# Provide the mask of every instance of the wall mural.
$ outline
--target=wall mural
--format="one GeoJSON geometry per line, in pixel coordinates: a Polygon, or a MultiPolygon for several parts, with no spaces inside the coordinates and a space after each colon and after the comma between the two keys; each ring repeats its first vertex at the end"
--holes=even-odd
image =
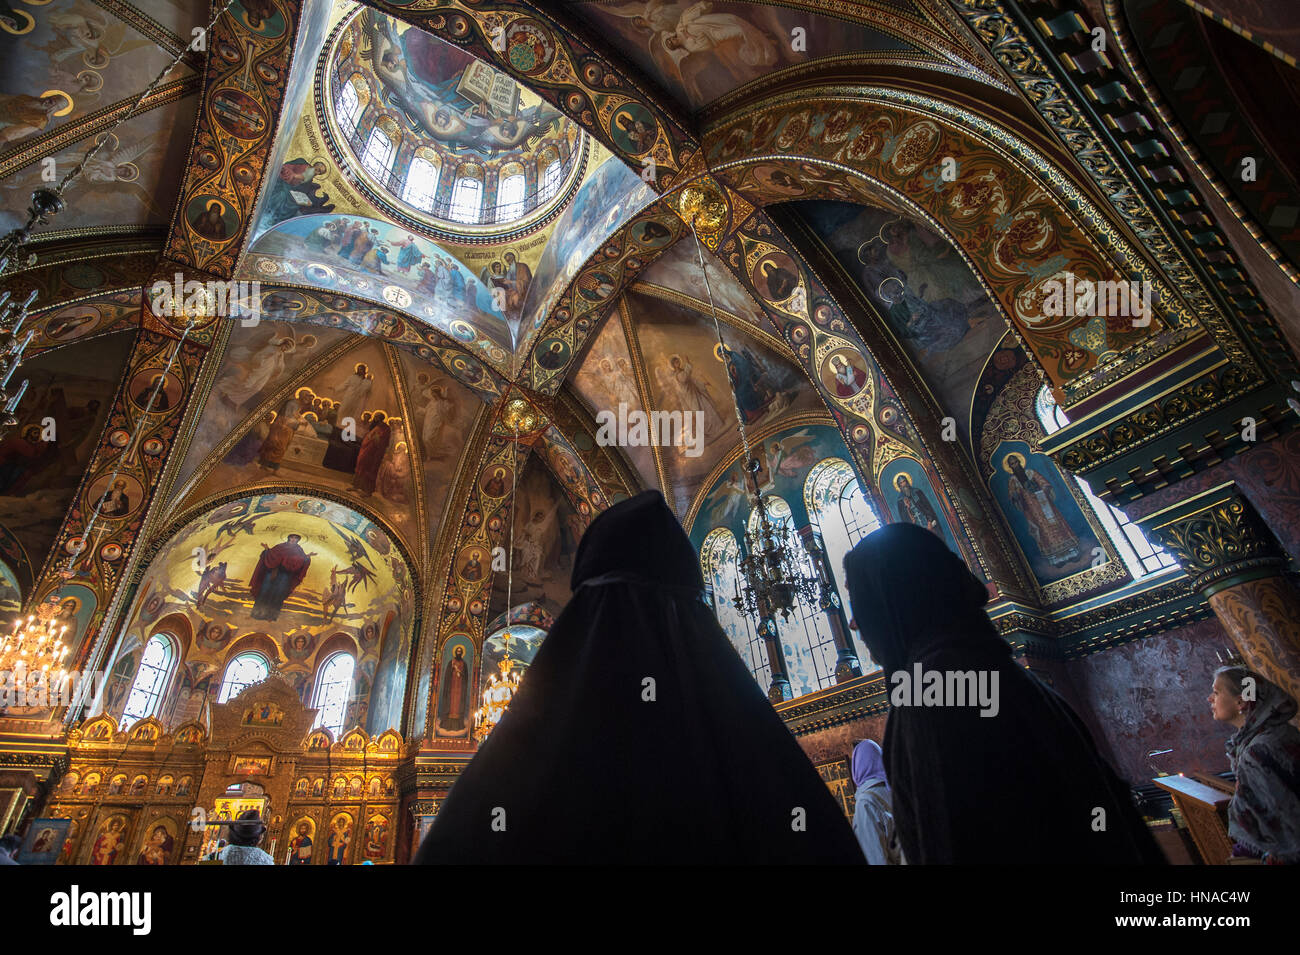
{"type": "Polygon", "coordinates": [[[184,485],[204,458],[260,404],[269,399],[310,361],[321,356],[345,337],[340,330],[307,328],[283,322],[262,322],[252,328],[234,322],[219,366],[209,390],[209,398],[198,422],[178,476],[178,485],[184,485]]]}
{"type": "MultiPolygon", "coordinates": [[[[1103,252],[1090,237],[1097,231],[1080,224],[1093,209],[1078,214],[1040,186],[1028,169],[1010,162],[966,126],[934,111],[920,111],[929,101],[895,103],[910,96],[886,94],[872,101],[841,95],[820,96],[812,107],[804,94],[795,102],[786,97],[733,118],[712,134],[708,150],[714,168],[745,157],[743,162],[721,174],[728,184],[759,202],[789,199],[789,192],[769,186],[775,171],[791,182],[802,178],[792,161],[768,157],[796,155],[836,163],[897,190],[929,214],[982,269],[981,275],[1055,382],[1062,383],[1083,375],[1106,358],[1168,328],[1167,313],[1188,324],[1195,321],[1164,283],[1156,281],[1152,321],[1140,327],[1129,316],[1054,316],[1045,311],[1053,280],[1130,278],[1130,271],[1154,279],[1159,278],[1139,261],[1135,251],[1118,243],[1103,252]],[[960,173],[951,184],[939,177],[942,158],[954,158],[960,173]]],[[[822,164],[822,176],[841,181],[855,178],[855,173],[822,164]]]]}
{"type": "MultiPolygon", "coordinates": [[[[595,150],[589,162],[590,171],[569,205],[559,217],[538,263],[523,306],[522,342],[543,324],[559,296],[601,243],[655,198],[654,192],[623,161],[595,150]]],[[[609,301],[615,289],[611,276],[594,273],[578,292],[592,305],[609,301]]]]}
{"type": "MultiPolygon", "coordinates": [[[[22,37],[24,57],[7,57],[0,78],[0,153],[119,102],[133,99],[171,60],[170,54],[146,37],[90,0],[49,0],[44,4],[6,4],[0,16],[0,27],[5,33],[22,37]]],[[[177,73],[169,74],[169,80],[194,73],[186,65],[177,73]]],[[[182,150],[189,137],[182,137],[182,150]]]]}
{"type": "Polygon", "coordinates": [[[1037,417],[1036,400],[1043,383],[1021,348],[1009,338],[992,355],[980,379],[972,410],[972,426],[980,436],[975,454],[981,470],[1047,603],[1057,603],[1122,582],[1129,575],[1099,524],[1076,480],[1038,450],[1038,443],[1045,433],[1037,417]]]}
{"type": "Polygon", "coordinates": [[[1048,456],[1036,452],[1026,441],[1001,441],[992,450],[991,463],[997,467],[990,480],[991,488],[1037,579],[1045,585],[1091,567],[1095,556],[1105,553],[1061,473],[1048,456]]]}
{"type": "MultiPolygon", "coordinates": [[[[932,388],[942,407],[956,409],[968,407],[972,390],[988,356],[1007,329],[990,298],[955,248],[943,237],[919,223],[879,209],[819,201],[798,204],[798,212],[833,253],[882,316],[932,388]]],[[[958,419],[964,431],[967,423],[958,419]]]]}
{"type": "MultiPolygon", "coordinates": [[[[552,615],[557,615],[567,603],[571,595],[569,584],[573,558],[585,527],[585,520],[574,508],[546,465],[534,453],[525,464],[516,494],[512,594],[512,605],[534,603],[552,615]]],[[[494,575],[489,610],[489,618],[506,610],[506,574],[499,572],[494,575]]],[[[488,476],[486,490],[497,481],[495,472],[488,476]]],[[[502,491],[508,497],[510,488],[507,483],[502,491]]]]}
{"type": "Polygon", "coordinates": [[[730,270],[706,247],[698,250],[693,236],[688,232],[681,240],[665,250],[639,277],[633,288],[641,291],[643,285],[655,286],[659,289],[690,296],[698,302],[707,304],[711,298],[718,308],[747,323],[775,333],[774,328],[763,310],[730,270]],[[702,251],[708,278],[707,287],[699,263],[699,252],[702,251]]]}
{"type": "Polygon", "coordinates": [[[956,521],[946,505],[948,497],[935,491],[931,477],[919,461],[908,457],[900,457],[890,462],[880,473],[880,489],[893,520],[910,522],[926,528],[941,537],[955,553],[959,552],[952,528],[956,521]]]}
{"type": "MultiPolygon", "coordinates": [[[[590,345],[580,367],[573,373],[572,386],[594,414],[606,409],[618,413],[621,404],[626,406],[628,413],[644,411],[632,362],[621,323],[616,315],[605,321],[590,345]]],[[[653,452],[649,446],[640,444],[621,448],[646,487],[658,487],[658,478],[653,452]]]]}
{"type": "MultiPolygon", "coordinates": [[[[51,223],[59,231],[98,226],[115,228],[167,224],[179,188],[196,105],[195,97],[187,95],[135,116],[112,133],[108,142],[88,165],[75,186],[79,198],[51,223]]],[[[42,178],[44,164],[36,162],[0,180],[0,229],[7,230],[25,223],[25,208],[33,190],[47,184],[42,178]]],[[[88,138],[53,153],[56,170],[67,170],[80,161],[91,143],[88,138]]]]}
{"type": "Polygon", "coordinates": [[[25,354],[25,361],[29,362],[41,352],[92,337],[136,326],[140,320],[142,293],[138,288],[113,293],[97,298],[35,314],[24,326],[34,334],[25,354]]]}
{"type": "Polygon", "coordinates": [[[513,348],[515,331],[490,291],[470,269],[433,242],[385,221],[361,216],[305,215],[283,222],[262,235],[251,246],[241,273],[264,279],[276,278],[384,301],[393,307],[434,325],[503,368],[506,356],[513,348]]]}
{"type": "MultiPolygon", "coordinates": [[[[307,705],[318,665],[335,650],[350,651],[357,661],[354,698],[350,701],[344,725],[370,727],[373,733],[398,726],[415,619],[415,586],[403,556],[383,528],[344,505],[300,495],[264,494],[229,502],[194,520],[173,535],[150,560],[109,674],[125,676],[134,666],[117,662],[132,656],[147,636],[158,630],[177,633],[184,647],[180,691],[163,715],[165,725],[174,728],[202,711],[204,702],[216,702],[225,663],[236,651],[252,647],[268,653],[307,705]],[[195,549],[202,548],[203,565],[197,565],[195,549]]],[[[125,694],[110,694],[111,678],[105,690],[110,714],[118,718],[125,694]]]]}
{"type": "MultiPolygon", "coordinates": [[[[809,523],[804,497],[804,484],[809,470],[818,462],[828,457],[850,458],[843,439],[835,426],[815,424],[783,429],[763,439],[758,480],[764,494],[783,498],[789,505],[795,527],[809,523]]],[[[736,459],[701,496],[690,518],[690,538],[698,551],[708,533],[717,528],[728,528],[739,540],[743,540],[752,508],[741,454],[736,459]]]]}
{"type": "MultiPolygon", "coordinates": [[[[367,500],[391,520],[409,543],[419,540],[413,512],[415,501],[410,455],[411,441],[383,344],[364,340],[297,380],[286,391],[287,381],[279,380],[274,406],[262,409],[230,436],[235,440],[226,447],[220,462],[208,472],[191,496],[195,500],[234,487],[259,484],[304,482],[367,500]],[[346,417],[354,420],[353,440],[347,440],[346,417]]],[[[226,377],[234,390],[239,384],[226,377]]]]}
{"type": "Polygon", "coordinates": [[[678,100],[696,110],[754,80],[788,66],[806,63],[812,59],[844,53],[911,53],[916,49],[905,41],[861,25],[768,4],[729,2],[649,2],[576,4],[576,12],[595,26],[648,75],[657,77],[678,100]],[[794,28],[805,30],[807,51],[794,52],[791,39],[794,28]]]}
{"type": "MultiPolygon", "coordinates": [[[[737,443],[736,416],[729,385],[712,320],[682,306],[628,292],[624,303],[632,320],[649,384],[653,409],[695,414],[693,430],[683,429],[687,439],[682,445],[660,449],[672,484],[672,503],[680,517],[686,513],[701,482],[721,456],[737,443]]],[[[723,334],[733,354],[737,376],[737,398],[748,427],[756,428],[791,410],[821,409],[821,402],[807,385],[807,379],[786,359],[734,328],[725,328],[723,334]]]]}
{"type": "Polygon", "coordinates": [[[17,411],[18,423],[0,443],[0,522],[12,533],[38,571],[49,549],[102,434],[117,383],[131,349],[135,333],[125,332],[55,350],[24,363],[23,374],[31,383],[17,411]],[[47,417],[54,420],[54,441],[41,440],[47,417]]]}
{"type": "Polygon", "coordinates": [[[182,189],[166,250],[167,258],[223,276],[230,276],[239,257],[269,159],[285,95],[285,78],[291,65],[302,0],[235,0],[226,15],[219,17],[208,39],[209,49],[218,52],[206,58],[203,98],[182,189]]]}

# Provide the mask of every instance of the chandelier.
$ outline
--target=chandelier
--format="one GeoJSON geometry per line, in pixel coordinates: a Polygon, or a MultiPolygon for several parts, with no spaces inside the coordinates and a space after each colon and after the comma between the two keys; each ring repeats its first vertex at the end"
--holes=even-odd
{"type": "Polygon", "coordinates": [[[839,603],[836,590],[828,575],[823,550],[814,540],[804,540],[802,558],[788,543],[789,535],[784,528],[789,519],[774,519],[770,504],[764,497],[758,477],[761,466],[751,448],[736,389],[739,373],[731,353],[724,342],[696,224],[697,218],[703,218],[705,230],[712,230],[725,214],[725,205],[718,196],[701,195],[684,197],[682,212],[690,214],[690,221],[719,348],[727,367],[727,376],[744,454],[747,490],[757,521],[755,532],[748,545],[741,541],[734,604],[743,614],[756,618],[761,627],[774,620],[778,612],[787,622],[801,602],[816,604],[824,610],[839,603]]]}
{"type": "Polygon", "coordinates": [[[63,661],[71,648],[63,641],[69,625],[60,621],[61,606],[56,602],[48,599],[37,606],[35,614],[15,620],[13,631],[0,639],[0,671],[16,672],[21,669],[28,672],[39,671],[48,679],[60,679],[64,673],[63,661]]]}
{"type": "MultiPolygon", "coordinates": [[[[498,663],[500,673],[491,675],[482,692],[482,702],[474,717],[474,739],[480,743],[485,740],[501,719],[519,687],[521,674],[513,669],[514,663],[510,656],[511,631],[508,624],[502,635],[505,646],[504,656],[498,663]]],[[[517,480],[519,467],[518,452],[519,429],[522,422],[527,430],[536,427],[538,422],[530,404],[517,396],[507,403],[502,418],[514,427],[514,448],[510,502],[510,525],[506,564],[507,576],[506,617],[509,621],[512,607],[512,580],[517,480]]]]}

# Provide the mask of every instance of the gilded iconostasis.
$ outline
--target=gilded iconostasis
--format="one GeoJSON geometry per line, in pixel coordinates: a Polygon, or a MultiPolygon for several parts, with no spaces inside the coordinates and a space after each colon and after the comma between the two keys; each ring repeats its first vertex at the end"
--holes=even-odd
{"type": "MultiPolygon", "coordinates": [[[[1167,670],[1192,672],[1225,645],[1264,646],[1222,625],[1200,589],[1206,571],[1157,526],[1180,480],[1202,492],[1236,480],[1270,525],[1286,519],[1289,481],[1294,279],[1285,224],[1223,234],[1198,204],[1216,172],[1152,172],[1163,112],[1088,92],[1104,120],[1066,106],[1085,94],[1044,65],[1078,38],[1065,19],[1028,37],[998,3],[927,0],[753,3],[237,0],[192,44],[213,10],[193,0],[13,0],[0,6],[0,31],[22,44],[0,64],[0,231],[22,226],[29,197],[98,144],[58,212],[32,234],[36,257],[4,275],[23,298],[35,289],[16,422],[0,443],[0,610],[65,625],[69,667],[102,677],[73,707],[8,707],[0,732],[40,741],[6,825],[40,804],[63,840],[58,861],[101,865],[198,863],[213,849],[213,832],[188,829],[189,810],[266,809],[280,864],[405,862],[482,736],[475,719],[485,688],[512,666],[523,674],[568,599],[581,535],[600,511],[645,489],[659,489],[691,538],[721,627],[834,790],[844,792],[843,734],[878,735],[884,712],[882,674],[851,627],[842,556],[880,524],[909,521],[935,532],[987,587],[991,617],[1021,659],[1072,697],[1132,778],[1143,775],[1142,733],[1103,726],[1115,685],[1167,670]],[[764,628],[743,612],[741,559],[754,542],[756,489],[809,574],[824,573],[826,598],[764,628]],[[1149,291],[1147,319],[1052,307],[1054,287],[1117,278],[1149,291]],[[185,306],[187,283],[235,283],[242,310],[185,306]],[[1259,423],[1259,441],[1237,437],[1243,418],[1259,423]]],[[[1212,762],[1174,685],[1161,682],[1124,720],[1182,741],[1190,761],[1212,762]]],[[[1152,53],[1153,84],[1167,86],[1177,55],[1152,53]]],[[[1258,56],[1217,48],[1218,64],[1258,56]]]]}

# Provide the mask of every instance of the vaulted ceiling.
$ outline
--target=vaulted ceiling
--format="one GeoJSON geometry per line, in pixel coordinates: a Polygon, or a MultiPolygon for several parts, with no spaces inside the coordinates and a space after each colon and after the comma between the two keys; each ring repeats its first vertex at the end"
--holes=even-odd
{"type": "MultiPolygon", "coordinates": [[[[413,554],[441,634],[481,629],[491,584],[458,577],[458,553],[502,540],[502,497],[483,490],[497,467],[549,485],[580,526],[613,499],[658,486],[685,520],[738,445],[737,410],[754,430],[809,419],[834,425],[871,492],[892,462],[914,459],[953,512],[958,549],[1009,600],[1043,600],[987,483],[980,444],[995,359],[1047,382],[1081,431],[1054,438],[1058,460],[1119,501],[1196,459],[1143,444],[1226,406],[1279,426],[1295,361],[1244,265],[1162,165],[1140,108],[1089,78],[1118,64],[1090,64],[1083,20],[1030,18],[971,0],[850,0],[774,3],[234,0],[198,48],[186,48],[210,15],[207,3],[12,0],[0,14],[0,29],[22,40],[0,75],[0,229],[22,225],[30,192],[63,176],[100,136],[106,140],[67,192],[68,207],[42,227],[14,286],[40,290],[26,372],[41,403],[51,401],[47,380],[69,375],[62,399],[88,433],[155,425],[159,459],[133,474],[149,506],[83,557],[88,517],[74,487],[51,481],[35,510],[13,489],[0,516],[23,559],[23,592],[56,586],[51,555],[76,557],[107,614],[114,590],[151,542],[232,496],[292,488],[357,505],[413,554]],[[597,412],[703,409],[706,438],[699,456],[597,443],[597,412]],[[350,410],[397,418],[392,446],[404,454],[376,489],[355,488],[348,464],[314,426],[350,410]],[[162,313],[149,290],[174,278],[260,282],[258,324],[208,316],[190,324],[162,313]],[[1155,308],[1147,323],[1048,312],[1049,283],[1069,277],[1149,282],[1155,308]],[[177,386],[169,407],[117,414],[114,393],[166,357],[177,386]],[[267,428],[291,407],[298,431],[288,457],[270,463],[258,453],[267,428]],[[736,408],[717,337],[757,376],[736,408]],[[1161,403],[1170,392],[1199,388],[1214,395],[1182,411],[1161,403]],[[1116,429],[1153,408],[1163,417],[1146,431],[1116,429]],[[1076,67],[1063,81],[1051,75],[1044,51],[1076,67]],[[836,369],[862,373],[857,388],[836,387],[836,369]],[[174,57],[178,62],[137,106],[139,94],[174,57]]],[[[88,438],[73,457],[88,475],[122,464],[88,438]]]]}

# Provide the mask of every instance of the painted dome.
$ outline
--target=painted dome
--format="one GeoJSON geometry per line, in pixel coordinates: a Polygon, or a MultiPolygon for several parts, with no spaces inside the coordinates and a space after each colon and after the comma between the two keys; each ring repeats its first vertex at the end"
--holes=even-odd
{"type": "Polygon", "coordinates": [[[550,220],[569,200],[581,176],[587,145],[582,129],[548,103],[482,61],[444,41],[371,10],[362,10],[340,25],[322,60],[319,80],[332,149],[362,190],[398,219],[444,237],[467,241],[505,238],[525,234],[550,220]]]}

